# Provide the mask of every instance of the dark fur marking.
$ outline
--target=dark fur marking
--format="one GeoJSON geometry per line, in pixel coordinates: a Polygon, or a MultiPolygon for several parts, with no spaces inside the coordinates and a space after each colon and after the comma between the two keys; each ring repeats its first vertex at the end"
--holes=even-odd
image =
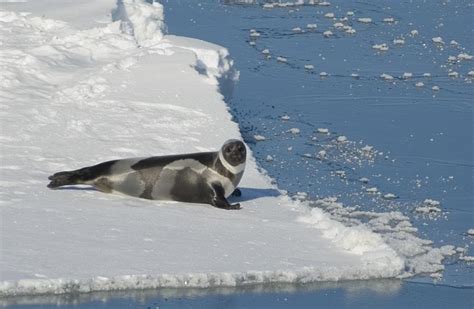
{"type": "Polygon", "coordinates": [[[217,152],[206,152],[202,153],[197,153],[177,155],[163,156],[159,156],[147,158],[140,161],[130,167],[135,170],[140,170],[155,167],[163,167],[175,161],[180,160],[189,159],[193,159],[197,161],[206,166],[211,166],[217,156],[217,152]]]}
{"type": "Polygon", "coordinates": [[[98,189],[99,191],[103,192],[108,193],[112,192],[113,184],[111,181],[106,178],[100,178],[95,181],[94,182],[94,187],[98,189]]]}
{"type": "Polygon", "coordinates": [[[203,177],[188,167],[176,172],[175,182],[171,191],[171,194],[174,200],[186,202],[197,203],[202,203],[211,204],[212,194],[212,190],[203,177]]]}

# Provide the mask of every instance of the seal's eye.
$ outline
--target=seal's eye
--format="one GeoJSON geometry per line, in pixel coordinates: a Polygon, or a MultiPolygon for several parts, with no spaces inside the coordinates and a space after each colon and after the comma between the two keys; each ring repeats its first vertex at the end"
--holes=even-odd
{"type": "Polygon", "coordinates": [[[238,151],[240,152],[244,152],[245,150],[245,148],[241,145],[238,146],[238,151]]]}
{"type": "Polygon", "coordinates": [[[230,147],[227,147],[225,150],[226,153],[230,154],[232,151],[230,147]]]}

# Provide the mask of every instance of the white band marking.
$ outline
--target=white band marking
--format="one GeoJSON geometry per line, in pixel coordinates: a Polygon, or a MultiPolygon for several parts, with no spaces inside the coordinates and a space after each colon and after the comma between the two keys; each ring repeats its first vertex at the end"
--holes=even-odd
{"type": "Polygon", "coordinates": [[[236,166],[232,166],[229,162],[226,161],[223,155],[221,149],[218,154],[219,159],[223,166],[229,171],[234,174],[237,174],[241,172],[245,169],[245,162],[240,164],[236,166]]]}

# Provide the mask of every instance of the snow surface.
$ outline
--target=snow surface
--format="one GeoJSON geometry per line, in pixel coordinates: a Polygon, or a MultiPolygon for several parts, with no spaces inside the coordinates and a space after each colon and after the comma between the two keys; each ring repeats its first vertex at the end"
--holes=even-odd
{"type": "MultiPolygon", "coordinates": [[[[377,217],[365,225],[346,226],[321,209],[308,207],[308,203],[293,200],[278,190],[264,172],[259,170],[251,154],[241,185],[242,197],[238,199],[243,208],[238,211],[225,211],[206,205],[151,201],[101,193],[85,187],[52,191],[46,188],[47,176],[60,170],[73,169],[117,158],[215,150],[228,138],[241,138],[237,124],[233,122],[224,101],[238,77],[226,48],[195,39],[166,35],[162,6],[140,0],[106,1],[68,1],[62,13],[54,13],[58,1],[37,0],[31,7],[29,3],[7,6],[11,11],[0,11],[1,113],[2,117],[0,137],[2,161],[0,179],[3,188],[0,201],[1,225],[0,296],[171,287],[212,287],[274,282],[300,282],[397,277],[440,270],[444,250],[429,248],[429,243],[409,234],[411,226],[405,217],[391,215],[377,217]],[[402,239],[373,232],[374,224],[382,228],[390,219],[400,223],[393,228],[408,234],[402,239]],[[30,10],[33,14],[19,13],[30,10]]],[[[343,207],[333,199],[318,202],[326,208],[340,211],[343,207]]]]}

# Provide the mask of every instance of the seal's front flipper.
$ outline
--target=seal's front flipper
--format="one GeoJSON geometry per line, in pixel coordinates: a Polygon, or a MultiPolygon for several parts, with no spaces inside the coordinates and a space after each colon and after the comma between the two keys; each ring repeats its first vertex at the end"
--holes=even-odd
{"type": "Polygon", "coordinates": [[[213,206],[223,209],[232,210],[241,209],[240,204],[238,203],[234,204],[230,204],[225,197],[224,193],[225,193],[224,189],[223,188],[220,184],[215,184],[216,183],[212,184],[212,186],[213,191],[214,195],[212,198],[211,203],[213,206]]]}
{"type": "Polygon", "coordinates": [[[231,195],[236,197],[240,197],[242,194],[241,190],[237,188],[236,188],[231,195]]]}

